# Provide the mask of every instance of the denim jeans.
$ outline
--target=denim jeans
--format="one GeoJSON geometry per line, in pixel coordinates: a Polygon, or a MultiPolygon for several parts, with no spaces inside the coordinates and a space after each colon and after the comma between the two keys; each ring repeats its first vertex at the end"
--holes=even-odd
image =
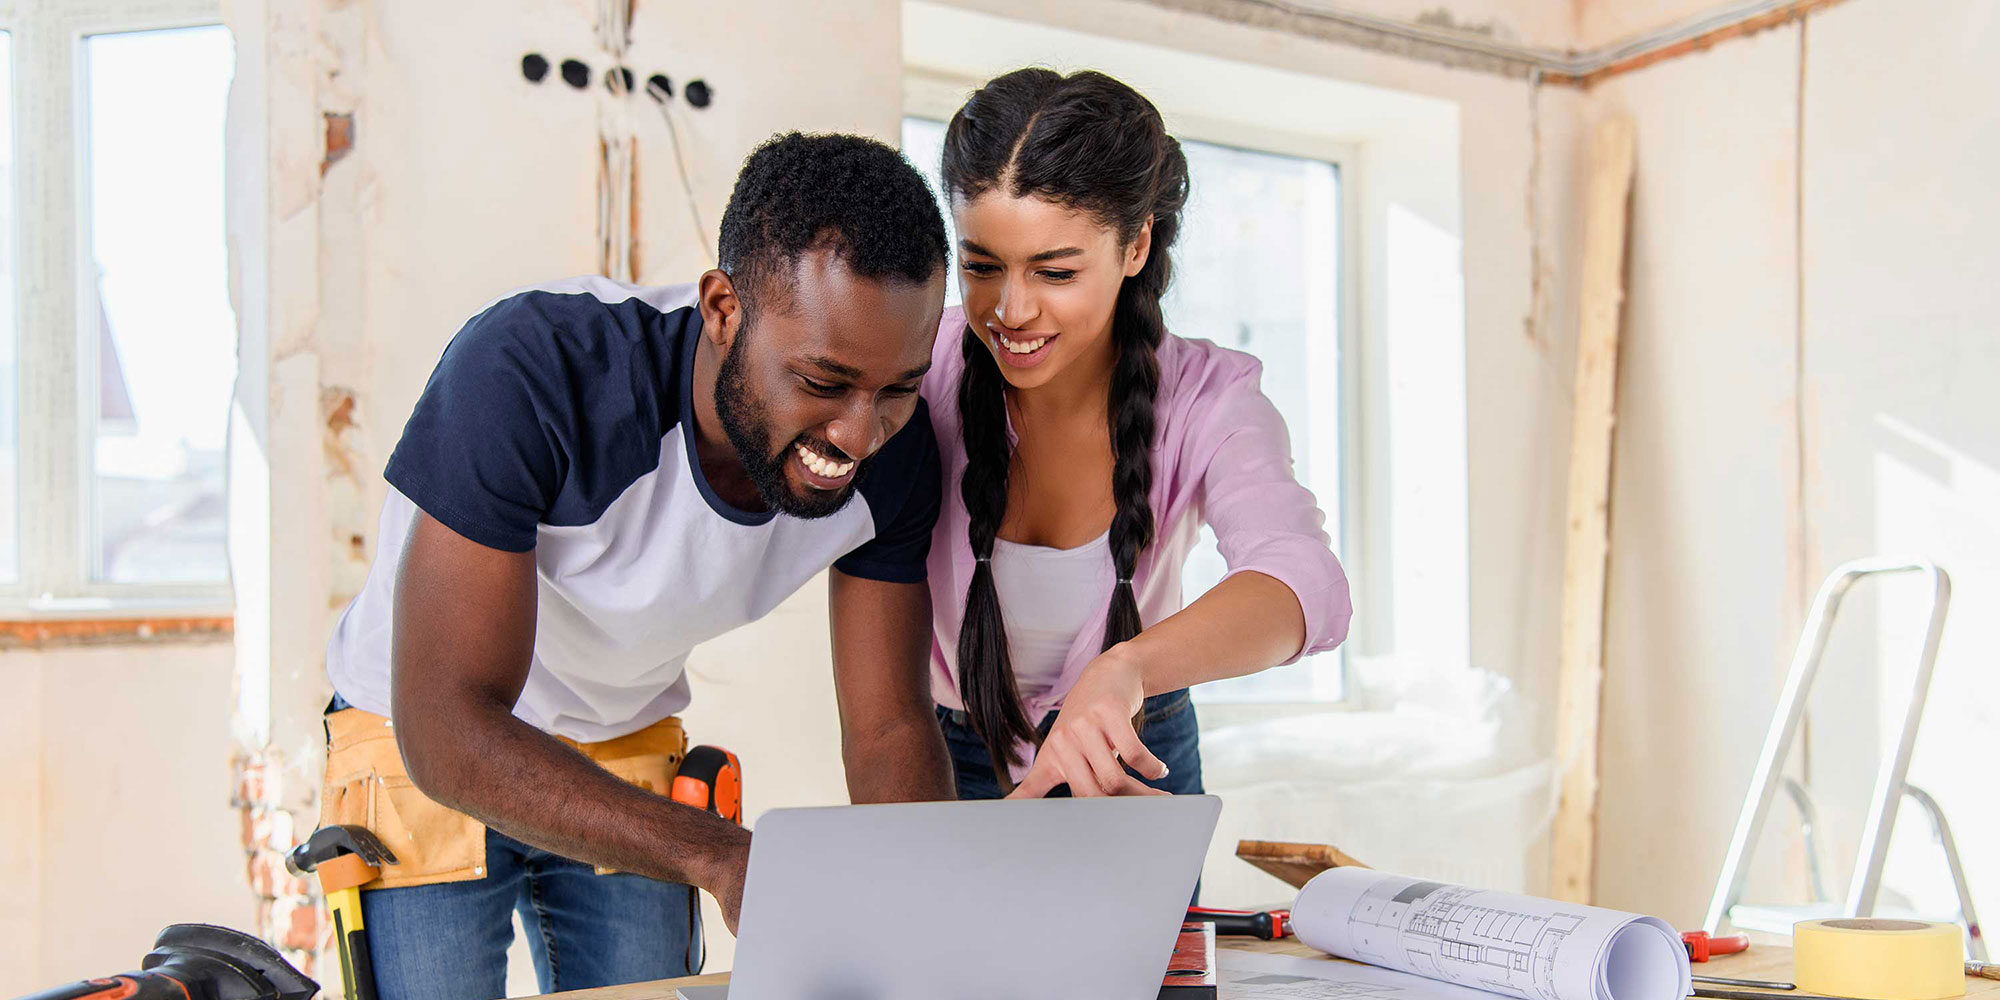
{"type": "Polygon", "coordinates": [[[511,915],[519,912],[542,993],[684,976],[700,971],[700,917],[694,888],[630,874],[597,875],[591,866],[530,847],[490,829],[487,833],[487,876],[479,880],[363,891],[361,901],[380,1000],[494,1000],[506,994],[506,955],[513,936],[511,915]]]}
{"type": "MultiPolygon", "coordinates": [[[[1158,781],[1140,779],[1150,786],[1176,794],[1199,794],[1203,793],[1196,713],[1186,689],[1147,698],[1143,704],[1144,720],[1140,735],[1145,746],[1170,769],[1167,777],[1158,781]]],[[[938,706],[936,710],[952,761],[959,800],[1000,798],[1000,792],[988,751],[963,712],[938,706]]],[[[1049,713],[1039,725],[1039,732],[1046,737],[1056,718],[1056,713],[1049,713]]],[[[1051,795],[1067,796],[1069,787],[1061,785],[1051,795]]]]}

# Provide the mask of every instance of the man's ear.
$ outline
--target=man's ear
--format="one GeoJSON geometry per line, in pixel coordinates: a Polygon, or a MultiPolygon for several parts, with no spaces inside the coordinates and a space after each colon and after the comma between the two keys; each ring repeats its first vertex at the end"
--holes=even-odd
{"type": "Polygon", "coordinates": [[[731,278],[720,269],[711,269],[702,274],[698,280],[696,305],[703,319],[703,335],[724,355],[731,348],[740,331],[744,310],[743,303],[731,278]]]}
{"type": "Polygon", "coordinates": [[[1142,225],[1140,230],[1127,250],[1123,274],[1127,277],[1135,276],[1141,271],[1149,258],[1151,239],[1153,228],[1153,221],[1150,217],[1142,225]]]}

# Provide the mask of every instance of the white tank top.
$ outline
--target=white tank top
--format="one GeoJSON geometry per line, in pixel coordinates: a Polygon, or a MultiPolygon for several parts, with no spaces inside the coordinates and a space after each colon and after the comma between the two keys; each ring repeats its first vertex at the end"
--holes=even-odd
{"type": "Polygon", "coordinates": [[[1020,695],[1025,699],[1050,692],[1060,680],[1068,654],[1079,633],[1109,603],[1114,576],[1107,533],[1074,549],[1059,549],[995,539],[992,568],[1005,624],[1011,661],[1020,695]]]}

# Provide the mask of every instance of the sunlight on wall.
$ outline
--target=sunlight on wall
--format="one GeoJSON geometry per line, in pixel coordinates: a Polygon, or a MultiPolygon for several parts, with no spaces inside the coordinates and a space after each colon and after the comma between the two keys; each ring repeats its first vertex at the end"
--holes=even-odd
{"type": "Polygon", "coordinates": [[[1395,649],[1400,656],[1462,662],[1469,648],[1468,590],[1467,479],[1464,444],[1466,431],[1464,305],[1461,239],[1402,204],[1391,204],[1386,212],[1388,389],[1386,393],[1390,435],[1391,490],[1395,649]],[[1444,386],[1459,386],[1459,392],[1441,391],[1444,386]]]}
{"type": "MultiPolygon", "coordinates": [[[[1978,791],[1991,783],[2000,723],[2000,676],[1995,675],[1992,651],[2000,645],[2000,619],[1991,612],[2000,602],[2000,489],[2000,471],[1890,415],[1876,415],[1881,436],[1875,458],[1875,535],[1884,554],[1920,553],[1936,560],[1953,579],[1953,599],[1908,780],[1937,797],[1965,860],[1974,899],[2000,904],[2000,870],[1982,847],[2000,842],[2000,804],[1978,791]]],[[[1877,593],[1875,704],[1880,744],[1894,738],[1910,685],[1913,653],[1922,639],[1925,598],[1920,588],[1882,588],[1877,593]]],[[[1958,909],[1941,851],[1920,811],[1907,807],[1900,815],[1885,874],[1885,906],[1902,897],[1918,912],[1944,919],[1958,909]]]]}

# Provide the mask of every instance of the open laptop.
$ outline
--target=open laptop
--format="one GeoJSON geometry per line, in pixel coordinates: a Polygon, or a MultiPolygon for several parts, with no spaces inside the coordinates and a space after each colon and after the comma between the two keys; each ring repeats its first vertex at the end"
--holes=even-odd
{"type": "Polygon", "coordinates": [[[755,828],[731,985],[680,988],[682,1000],[1041,1000],[1155,1000],[1221,808],[1215,796],[1143,797],[924,803],[774,810],[761,817],[755,828]]]}

